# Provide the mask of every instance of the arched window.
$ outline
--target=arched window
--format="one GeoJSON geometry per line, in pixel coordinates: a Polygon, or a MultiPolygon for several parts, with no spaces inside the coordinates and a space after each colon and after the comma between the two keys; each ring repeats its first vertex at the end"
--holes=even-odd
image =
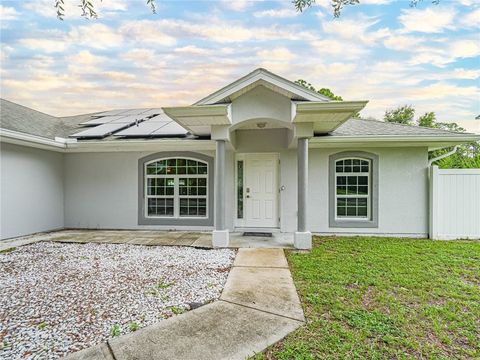
{"type": "Polygon", "coordinates": [[[371,167],[371,161],[367,159],[357,158],[340,159],[335,161],[335,210],[336,218],[351,219],[370,219],[371,205],[370,175],[371,167]]]}
{"type": "Polygon", "coordinates": [[[330,155],[329,160],[329,227],[350,228],[378,227],[378,155],[372,153],[361,151],[346,151],[330,155]]]}
{"type": "Polygon", "coordinates": [[[144,167],[145,191],[145,216],[150,218],[155,217],[186,218],[190,217],[197,218],[204,218],[208,216],[208,163],[199,160],[179,157],[177,158],[170,158],[156,159],[145,163],[144,167]]]}

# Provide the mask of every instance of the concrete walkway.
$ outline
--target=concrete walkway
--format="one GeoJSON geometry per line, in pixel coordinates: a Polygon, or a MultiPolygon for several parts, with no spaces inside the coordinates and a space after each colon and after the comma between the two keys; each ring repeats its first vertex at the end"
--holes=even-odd
{"type": "MultiPolygon", "coordinates": [[[[128,230],[61,230],[52,232],[42,233],[17,238],[9,240],[0,241],[0,251],[40,241],[51,241],[67,243],[102,243],[129,244],[153,246],[159,245],[166,246],[188,246],[206,248],[212,248],[212,237],[211,232],[166,231],[128,230]]],[[[293,248],[293,234],[276,232],[272,237],[242,236],[242,233],[231,233],[229,248],[293,248]]]]}
{"type": "Polygon", "coordinates": [[[3,240],[0,241],[0,252],[3,252],[13,250],[18,247],[34,243],[41,241],[48,241],[55,237],[59,232],[47,232],[43,233],[35,233],[37,234],[23,236],[11,239],[3,240]]]}
{"type": "Polygon", "coordinates": [[[102,360],[193,359],[237,359],[242,360],[259,352],[282,339],[289,333],[303,324],[305,320],[299,299],[291,277],[285,257],[282,249],[243,249],[239,250],[220,300],[180,315],[168,319],[130,334],[109,340],[107,344],[103,344],[67,356],[68,360],[102,360]]]}

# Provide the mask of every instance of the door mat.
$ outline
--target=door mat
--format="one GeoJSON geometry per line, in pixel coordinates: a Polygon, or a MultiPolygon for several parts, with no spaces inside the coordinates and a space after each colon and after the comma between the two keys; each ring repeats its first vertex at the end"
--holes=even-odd
{"type": "Polygon", "coordinates": [[[271,237],[273,236],[272,233],[268,232],[244,232],[243,235],[244,236],[265,237],[271,237]]]}

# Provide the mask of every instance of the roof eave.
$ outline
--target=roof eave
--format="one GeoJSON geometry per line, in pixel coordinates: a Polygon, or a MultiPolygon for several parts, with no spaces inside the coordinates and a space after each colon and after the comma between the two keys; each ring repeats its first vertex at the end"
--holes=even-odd
{"type": "Polygon", "coordinates": [[[433,150],[446,147],[463,144],[476,141],[480,141],[480,135],[470,134],[468,135],[454,135],[450,136],[446,135],[437,136],[425,135],[406,136],[392,135],[379,135],[357,136],[347,136],[333,135],[319,136],[311,138],[310,143],[312,147],[318,147],[353,146],[395,147],[414,146],[419,146],[428,147],[429,150],[433,150]]]}
{"type": "Polygon", "coordinates": [[[113,141],[81,141],[73,144],[67,144],[66,153],[84,152],[116,152],[139,151],[173,151],[178,150],[180,146],[184,150],[190,150],[194,151],[205,150],[215,150],[215,141],[208,139],[170,139],[162,138],[160,139],[151,139],[147,140],[143,139],[133,140],[122,140],[118,139],[113,141]]]}
{"type": "Polygon", "coordinates": [[[204,129],[217,125],[231,125],[232,121],[231,116],[231,104],[215,104],[213,105],[206,105],[196,106],[192,105],[188,106],[172,107],[165,107],[163,109],[166,114],[180,125],[185,128],[193,134],[198,135],[208,135],[204,129]]]}
{"type": "Polygon", "coordinates": [[[292,122],[297,124],[300,123],[312,123],[314,133],[319,134],[321,133],[326,134],[333,131],[348,120],[351,116],[365,107],[368,102],[369,101],[364,100],[360,101],[345,101],[323,102],[296,102],[292,101],[292,122]]]}
{"type": "Polygon", "coordinates": [[[18,145],[60,152],[64,151],[66,148],[66,144],[64,140],[59,138],[53,139],[38,136],[2,128],[0,128],[0,142],[8,143],[18,145]]]}

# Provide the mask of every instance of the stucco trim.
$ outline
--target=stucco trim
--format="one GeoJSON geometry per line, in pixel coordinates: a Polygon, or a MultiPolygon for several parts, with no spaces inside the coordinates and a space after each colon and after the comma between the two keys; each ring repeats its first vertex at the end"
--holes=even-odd
{"type": "Polygon", "coordinates": [[[155,225],[178,226],[214,226],[214,161],[213,157],[194,152],[182,151],[171,151],[166,152],[159,152],[143,157],[138,160],[138,225],[155,225]],[[182,157],[200,160],[207,162],[208,166],[208,216],[205,218],[163,218],[145,217],[145,203],[144,168],[145,164],[154,160],[159,159],[171,158],[173,157],[182,157]]]}
{"type": "Polygon", "coordinates": [[[378,182],[379,176],[379,158],[377,154],[361,151],[346,151],[329,155],[329,226],[332,228],[378,228],[378,202],[379,186],[378,182]],[[371,174],[371,212],[369,220],[343,220],[335,218],[335,162],[340,159],[350,157],[360,157],[370,160],[372,165],[371,174]]]}

